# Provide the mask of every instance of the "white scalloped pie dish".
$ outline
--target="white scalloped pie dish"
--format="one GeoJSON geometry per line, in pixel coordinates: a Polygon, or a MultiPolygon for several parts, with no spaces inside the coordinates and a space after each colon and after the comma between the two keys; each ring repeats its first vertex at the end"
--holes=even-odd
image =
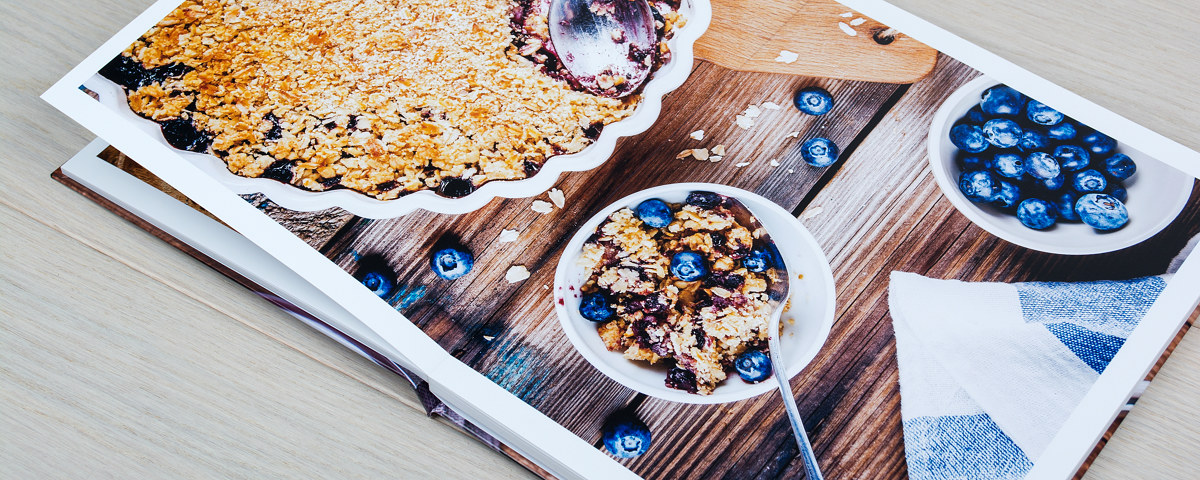
{"type": "MultiPolygon", "coordinates": [[[[603,164],[612,154],[619,138],[640,134],[654,124],[660,112],[663,97],[683,84],[690,74],[694,63],[693,44],[707,29],[711,21],[712,11],[709,0],[682,0],[680,14],[688,21],[667,41],[673,56],[646,81],[641,100],[629,117],[607,125],[593,143],[577,153],[549,157],[538,173],[529,178],[518,180],[496,180],[484,184],[465,197],[448,198],[427,190],[417,192],[391,200],[384,201],[347,189],[313,192],[270,179],[242,177],[230,172],[223,161],[212,155],[172,149],[178,154],[238,194],[261,192],[284,208],[300,211],[313,211],[339,207],[358,216],[370,218],[389,218],[401,216],[422,209],[436,213],[461,214],[479,209],[496,197],[519,198],[536,196],[552,187],[564,172],[589,170],[603,164]]],[[[145,132],[169,147],[157,123],[137,115],[127,106],[125,93],[120,86],[96,74],[84,83],[85,87],[97,93],[102,104],[126,118],[130,126],[145,132]]]]}

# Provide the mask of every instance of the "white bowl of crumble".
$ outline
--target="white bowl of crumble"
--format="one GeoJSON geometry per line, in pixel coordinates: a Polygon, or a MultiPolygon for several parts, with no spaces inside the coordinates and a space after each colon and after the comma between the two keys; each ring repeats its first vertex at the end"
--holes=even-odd
{"type": "Polygon", "coordinates": [[[390,218],[421,209],[442,213],[463,213],[478,209],[495,197],[516,198],[534,196],[550,188],[563,172],[589,170],[607,161],[620,137],[635,135],[651,127],[660,112],[662,97],[684,83],[693,66],[693,44],[707,28],[712,15],[709,0],[652,0],[660,41],[658,51],[640,59],[655,69],[640,91],[621,99],[590,94],[559,64],[545,26],[549,0],[425,0],[398,4],[333,0],[259,0],[206,2],[187,0],[83,85],[98,94],[101,102],[238,193],[262,192],[285,208],[306,211],[337,207],[368,218],[390,218]]]}
{"type": "Polygon", "coordinates": [[[789,380],[803,370],[815,356],[829,336],[834,314],[834,284],[829,264],[815,239],[789,212],[759,195],[722,184],[684,183],[660,186],[632,194],[602,209],[578,230],[565,249],[557,267],[554,290],[555,307],[564,332],[577,351],[597,369],[624,386],[649,396],[683,403],[710,404],[738,401],[774,390],[776,383],[763,376],[753,383],[745,381],[732,364],[743,354],[767,353],[767,323],[772,310],[766,299],[767,281],[789,281],[789,295],[781,321],[781,348],[789,380]],[[728,208],[730,197],[744,204],[759,225],[742,225],[728,208]],[[784,279],[772,265],[784,259],[788,274],[784,279]],[[701,258],[699,269],[683,266],[690,259],[701,258]],[[753,258],[768,258],[767,262],[752,263],[753,258]]]}

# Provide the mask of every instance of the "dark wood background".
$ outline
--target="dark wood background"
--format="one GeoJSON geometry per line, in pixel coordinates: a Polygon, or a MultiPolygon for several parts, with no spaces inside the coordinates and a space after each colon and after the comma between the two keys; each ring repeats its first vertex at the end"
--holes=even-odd
{"type": "Polygon", "coordinates": [[[803,476],[779,397],[770,394],[725,405],[687,405],[644,397],[606,378],[577,354],[560,330],[549,288],[562,247],[581,223],[606,204],[629,193],[661,184],[694,181],[723,183],[754,191],[793,211],[816,237],[832,265],[838,294],[835,325],[821,353],[791,384],[827,478],[897,478],[906,477],[893,335],[886,302],[887,276],[893,269],[971,281],[1063,281],[1126,278],[1161,273],[1169,260],[1200,227],[1200,190],[1195,191],[1187,209],[1167,230],[1140,245],[1106,255],[1062,256],[1030,251],[991,236],[958,213],[940,193],[927,166],[925,139],[934,110],[955,88],[978,75],[973,69],[943,55],[929,77],[909,86],[730,71],[701,61],[686,84],[666,98],[659,122],[643,135],[622,140],[611,160],[594,170],[563,175],[557,186],[567,194],[566,208],[544,215],[529,210],[532,199],[495,200],[477,212],[459,216],[419,213],[392,220],[368,220],[335,209],[313,213],[288,212],[260,195],[247,198],[352,274],[374,264],[386,264],[398,277],[398,287],[388,301],[454,355],[577,434],[599,445],[600,425],[613,411],[633,407],[652,429],[655,443],[645,456],[624,462],[635,472],[649,478],[789,478],[803,476]],[[429,269],[429,255],[437,242],[459,240],[476,254],[475,270],[456,282],[439,279],[429,269]],[[831,91],[838,104],[832,113],[819,117],[804,116],[788,105],[792,91],[814,83],[831,91]],[[816,135],[833,139],[843,150],[841,161],[825,169],[810,168],[799,159],[799,143],[816,135]],[[782,111],[766,111],[748,131],[734,126],[734,115],[765,100],[786,106],[782,111]],[[679,150],[726,144],[727,156],[718,163],[674,159],[679,150]],[[503,278],[510,265],[525,265],[533,274],[527,281],[510,285],[503,278]],[[497,237],[503,228],[521,231],[519,242],[499,244],[497,237]],[[696,129],[706,130],[703,142],[687,138],[696,129]]]}

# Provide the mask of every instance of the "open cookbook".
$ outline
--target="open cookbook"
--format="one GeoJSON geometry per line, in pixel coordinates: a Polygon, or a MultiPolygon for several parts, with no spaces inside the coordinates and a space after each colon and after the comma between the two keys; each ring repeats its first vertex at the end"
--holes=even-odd
{"type": "Polygon", "coordinates": [[[164,0],[153,5],[45,93],[46,100],[101,137],[60,169],[56,177],[213,266],[415,385],[425,405],[546,478],[799,478],[807,471],[779,386],[783,379],[823,474],[830,478],[1068,478],[1081,474],[1200,303],[1200,262],[1192,252],[1200,235],[1200,155],[880,0],[779,2],[780,15],[764,21],[739,2],[720,0],[591,1],[470,0],[393,3],[328,0],[164,0]],[[617,50],[599,67],[581,52],[617,50]],[[586,38],[580,23],[604,34],[586,38]]]}

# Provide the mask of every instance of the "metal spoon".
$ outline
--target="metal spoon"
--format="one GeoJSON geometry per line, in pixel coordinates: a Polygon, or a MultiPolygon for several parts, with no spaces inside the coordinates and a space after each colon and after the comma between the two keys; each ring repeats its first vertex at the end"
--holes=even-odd
{"type": "Polygon", "coordinates": [[[649,75],[653,62],[657,39],[655,21],[649,5],[645,0],[552,0],[548,18],[551,43],[562,64],[583,88],[597,95],[619,98],[636,92],[649,75]]]}
{"type": "MultiPolygon", "coordinates": [[[[767,291],[772,311],[771,317],[768,321],[768,343],[774,378],[778,381],[778,386],[804,464],[807,480],[824,480],[793,395],[782,357],[779,337],[780,333],[780,322],[789,294],[790,278],[784,257],[775,250],[772,255],[778,277],[770,280],[767,291]]],[[[729,208],[737,222],[744,226],[753,226],[752,231],[760,229],[761,225],[744,204],[734,198],[729,198],[729,208]]],[[[769,245],[774,245],[766,230],[762,228],[757,239],[769,245]]]]}

